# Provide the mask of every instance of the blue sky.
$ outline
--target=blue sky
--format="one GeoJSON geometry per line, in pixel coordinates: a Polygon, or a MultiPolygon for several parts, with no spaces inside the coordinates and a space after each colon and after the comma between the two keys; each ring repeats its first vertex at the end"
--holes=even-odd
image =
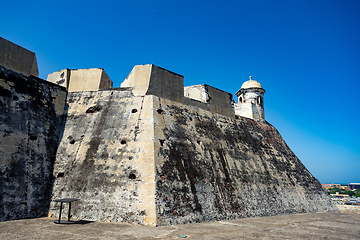
{"type": "Polygon", "coordinates": [[[290,147],[314,176],[324,183],[337,183],[360,182],[360,162],[359,123],[360,111],[358,94],[360,71],[360,0],[335,0],[301,0],[203,1],[172,0],[134,1],[23,1],[3,0],[0,27],[1,36],[36,53],[41,78],[46,79],[49,73],[66,68],[74,69],[99,67],[104,68],[117,88],[126,77],[134,65],[151,63],[183,75],[186,86],[205,83],[234,94],[250,76],[261,83],[265,91],[265,119],[278,129],[290,147]]]}

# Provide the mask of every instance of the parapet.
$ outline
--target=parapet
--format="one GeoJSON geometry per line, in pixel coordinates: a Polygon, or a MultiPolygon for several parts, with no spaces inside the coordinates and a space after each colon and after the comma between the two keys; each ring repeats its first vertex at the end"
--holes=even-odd
{"type": "Polygon", "coordinates": [[[184,90],[185,96],[184,103],[189,105],[193,105],[212,112],[224,115],[231,117],[234,117],[234,101],[231,93],[229,93],[205,84],[199,84],[201,85],[196,85],[185,87],[184,90]],[[200,101],[200,104],[196,104],[193,100],[200,101]]]}
{"type": "Polygon", "coordinates": [[[28,50],[20,46],[5,39],[0,37],[0,65],[17,72],[19,72],[27,76],[31,75],[37,77],[39,76],[38,67],[35,53],[28,50]]]}
{"type": "Polygon", "coordinates": [[[113,87],[113,82],[102,68],[92,68],[90,69],[74,69],[76,70],[65,69],[49,74],[47,78],[48,81],[55,83],[66,88],[68,92],[87,91],[96,91],[102,89],[107,89],[113,87]]]}
{"type": "Polygon", "coordinates": [[[234,117],[233,99],[231,94],[204,84],[186,87],[184,88],[184,76],[172,72],[152,64],[148,64],[146,65],[136,65],[121,85],[121,87],[127,87],[132,89],[134,96],[154,95],[163,98],[188,105],[197,107],[216,113],[232,117],[234,117]]]}
{"type": "MultiPolygon", "coordinates": [[[[121,84],[121,88],[126,88],[131,89],[133,96],[139,96],[152,95],[188,105],[198,107],[205,110],[234,118],[235,117],[234,108],[234,102],[232,94],[218,89],[205,84],[190,86],[184,88],[184,77],[178,74],[152,64],[136,65],[127,77],[121,84]]],[[[107,89],[112,88],[112,82],[103,69],[97,68],[92,69],[81,69],[73,70],[65,69],[49,74],[47,80],[67,88],[68,92],[89,91],[96,91],[102,89],[107,89]]]]}
{"type": "Polygon", "coordinates": [[[132,88],[133,94],[136,96],[153,95],[171,100],[178,102],[183,102],[184,94],[184,77],[180,75],[159,67],[152,64],[148,64],[146,65],[136,65],[121,85],[121,87],[128,87],[132,88]]]}

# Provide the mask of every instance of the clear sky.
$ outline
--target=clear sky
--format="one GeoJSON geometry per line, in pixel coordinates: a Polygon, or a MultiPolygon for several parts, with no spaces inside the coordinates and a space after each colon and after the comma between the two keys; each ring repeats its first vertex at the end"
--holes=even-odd
{"type": "Polygon", "coordinates": [[[66,68],[73,69],[103,67],[118,88],[134,65],[151,63],[185,76],[185,86],[205,83],[234,94],[250,76],[261,83],[265,91],[265,119],[278,129],[290,147],[314,176],[324,183],[337,183],[360,182],[360,114],[359,99],[360,55],[360,0],[250,0],[217,1],[189,0],[77,1],[25,1],[1,0],[0,36],[36,53],[41,78],[46,79],[48,74],[66,68]]]}

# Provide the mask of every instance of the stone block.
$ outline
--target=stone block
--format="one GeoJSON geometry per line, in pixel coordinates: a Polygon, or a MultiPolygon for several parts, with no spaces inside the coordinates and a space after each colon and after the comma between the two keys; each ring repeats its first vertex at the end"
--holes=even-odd
{"type": "Polygon", "coordinates": [[[107,89],[113,87],[113,83],[109,77],[106,73],[103,68],[93,68],[91,69],[77,69],[73,70],[65,69],[49,74],[47,78],[48,81],[55,83],[66,88],[68,92],[89,91],[96,91],[102,89],[107,89]]]}
{"type": "Polygon", "coordinates": [[[153,95],[164,98],[179,102],[182,102],[184,97],[184,78],[180,75],[159,67],[151,64],[146,65],[136,65],[132,70],[128,76],[121,85],[121,87],[131,87],[134,95],[136,96],[153,95]]]}
{"type": "Polygon", "coordinates": [[[31,76],[30,75],[38,77],[39,75],[37,62],[35,53],[28,50],[20,46],[5,39],[0,37],[0,65],[17,72],[19,72],[27,76],[31,76]]]}

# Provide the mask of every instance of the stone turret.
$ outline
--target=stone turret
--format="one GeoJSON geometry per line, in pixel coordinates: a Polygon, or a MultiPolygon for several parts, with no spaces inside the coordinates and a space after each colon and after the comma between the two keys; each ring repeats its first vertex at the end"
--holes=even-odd
{"type": "Polygon", "coordinates": [[[265,121],[264,112],[264,105],[263,96],[265,92],[260,83],[251,79],[253,78],[250,76],[250,80],[244,82],[239,90],[235,94],[238,98],[238,102],[235,106],[235,115],[237,115],[245,117],[250,118],[257,121],[265,121]]]}

